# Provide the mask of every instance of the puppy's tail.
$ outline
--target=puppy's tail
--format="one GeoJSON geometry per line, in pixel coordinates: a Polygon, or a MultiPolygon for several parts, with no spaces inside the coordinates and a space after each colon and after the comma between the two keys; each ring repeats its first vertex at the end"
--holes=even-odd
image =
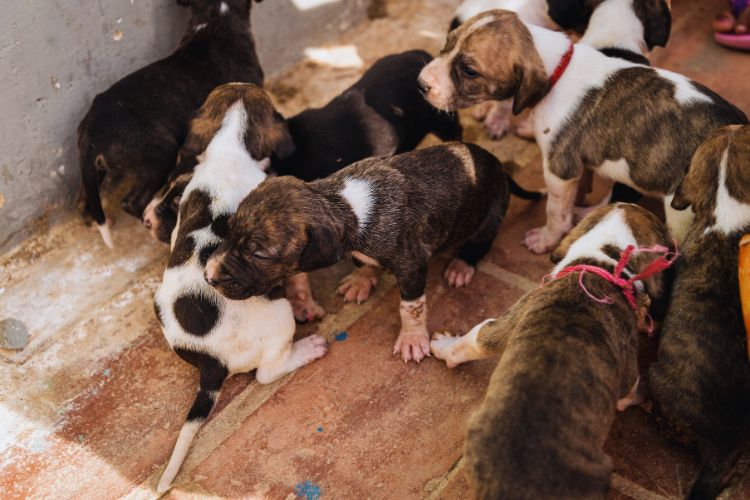
{"type": "Polygon", "coordinates": [[[214,363],[200,365],[200,386],[194,402],[180,431],[174,449],[167,466],[157,486],[157,492],[161,494],[168,490],[177,474],[197,433],[212,411],[218,398],[220,389],[228,374],[227,370],[214,359],[210,358],[214,363]]]}
{"type": "Polygon", "coordinates": [[[90,146],[86,145],[80,149],[80,167],[82,176],[83,192],[83,200],[82,215],[86,218],[91,218],[96,223],[105,245],[111,249],[114,248],[111,236],[109,225],[103,210],[99,190],[107,169],[106,162],[102,154],[97,154],[90,146]]]}
{"type": "Polygon", "coordinates": [[[535,201],[541,199],[544,193],[537,191],[528,191],[523,188],[514,181],[510,175],[508,175],[509,188],[511,194],[522,199],[535,201]]]}

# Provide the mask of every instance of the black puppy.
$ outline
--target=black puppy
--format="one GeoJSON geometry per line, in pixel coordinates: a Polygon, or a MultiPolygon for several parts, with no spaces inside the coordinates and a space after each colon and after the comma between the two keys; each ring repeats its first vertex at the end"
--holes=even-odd
{"type": "MultiPolygon", "coordinates": [[[[443,140],[459,140],[461,135],[461,127],[456,115],[437,111],[422,98],[416,83],[417,74],[432,59],[428,52],[413,50],[384,57],[375,62],[356,83],[321,108],[308,109],[289,119],[288,124],[297,151],[284,159],[276,155],[272,158],[272,170],[281,175],[293,175],[307,181],[322,178],[352,163],[369,157],[389,155],[412,150],[431,132],[443,140]]],[[[154,197],[144,214],[144,222],[154,237],[164,242],[168,242],[176,221],[176,212],[181,194],[189,179],[189,175],[196,163],[194,158],[180,158],[178,166],[170,176],[169,181],[154,197]]]]}
{"type": "Polygon", "coordinates": [[[383,266],[396,274],[401,294],[401,330],[393,352],[401,352],[404,361],[423,359],[429,352],[425,290],[428,263],[433,254],[454,245],[462,244],[457,258],[448,266],[469,281],[478,261],[489,251],[508,206],[510,179],[494,156],[475,144],[449,143],[391,157],[373,158],[358,162],[324,179],[308,183],[289,176],[266,180],[241,203],[237,213],[230,221],[227,238],[208,260],[205,279],[230,300],[268,293],[288,276],[329,266],[350,254],[362,263],[383,266]]]}
{"type": "Polygon", "coordinates": [[[86,219],[92,218],[97,224],[107,246],[113,246],[109,229],[101,203],[99,189],[106,174],[111,171],[136,177],[135,185],[122,202],[124,211],[139,218],[147,203],[165,182],[170,171],[174,168],[177,154],[187,134],[190,116],[201,105],[211,91],[220,84],[237,81],[262,85],[263,78],[249,24],[251,0],[177,0],[182,5],[190,6],[192,14],[188,27],[177,49],[170,56],[147,66],[127,76],[94,98],[92,105],[78,127],[78,144],[83,186],[81,211],[86,219]]]}

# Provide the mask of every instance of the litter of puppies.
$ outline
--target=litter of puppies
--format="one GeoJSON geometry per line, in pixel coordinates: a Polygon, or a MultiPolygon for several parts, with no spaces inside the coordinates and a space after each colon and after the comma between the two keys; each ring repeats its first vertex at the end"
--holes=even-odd
{"type": "MultiPolygon", "coordinates": [[[[95,98],[78,131],[84,215],[96,223],[105,244],[116,252],[117,233],[111,231],[98,194],[104,175],[117,169],[136,179],[122,206],[156,239],[169,244],[169,258],[152,306],[167,343],[178,356],[199,370],[198,388],[156,490],[162,494],[172,486],[198,432],[214,410],[223,384],[232,375],[253,371],[260,385],[272,382],[323,357],[349,348],[357,338],[339,329],[294,340],[297,323],[313,323],[327,314],[313,296],[314,272],[350,258],[357,267],[337,288],[346,301],[362,303],[378,288],[380,268],[396,276],[399,331],[393,331],[392,349],[372,356],[397,356],[406,364],[444,362],[447,368],[490,357],[499,358],[483,401],[465,425],[464,466],[474,498],[608,498],[614,467],[603,447],[618,412],[641,405],[671,431],[695,445],[702,463],[686,494],[690,498],[716,498],[728,484],[742,455],[750,449],[750,349],[743,310],[750,288],[750,258],[743,238],[750,230],[750,122],[743,111],[698,81],[648,64],[649,50],[668,45],[671,17],[668,0],[541,1],[537,0],[465,0],[439,54],[410,49],[378,59],[356,83],[322,106],[284,118],[265,91],[250,22],[252,0],[183,0],[193,14],[176,53],[128,76],[95,98]],[[428,264],[443,252],[454,256],[444,268],[445,294],[476,283],[477,270],[502,231],[511,196],[546,204],[546,224],[527,230],[517,251],[551,254],[548,277],[507,310],[497,307],[487,319],[460,332],[428,331],[428,264]],[[508,132],[511,114],[530,113],[524,125],[541,150],[545,191],[526,190],[512,178],[510,164],[463,138],[457,110],[477,106],[492,137],[508,132]],[[637,204],[617,202],[617,186],[599,206],[576,206],[582,178],[589,171],[662,204],[657,214],[637,204]],[[644,371],[639,363],[638,339],[643,333],[658,338],[657,360],[644,371]],[[217,43],[229,49],[198,67],[192,45],[217,43]],[[179,81],[181,95],[153,91],[154,81],[179,81]],[[428,133],[440,140],[438,146],[418,147],[428,133]],[[582,38],[575,43],[561,28],[577,31],[582,38]]],[[[316,499],[326,494],[316,478],[296,484],[294,494],[316,499]]],[[[312,427],[322,440],[332,428],[323,419],[312,427]]]]}

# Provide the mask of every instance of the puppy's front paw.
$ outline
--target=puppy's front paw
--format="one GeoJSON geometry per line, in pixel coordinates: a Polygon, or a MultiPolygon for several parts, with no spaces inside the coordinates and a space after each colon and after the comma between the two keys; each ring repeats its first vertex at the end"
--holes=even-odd
{"type": "Polygon", "coordinates": [[[540,254],[549,252],[555,248],[562,237],[554,233],[548,226],[538,228],[532,229],[526,232],[523,242],[526,247],[534,253],[540,254]]]}
{"type": "Polygon", "coordinates": [[[340,282],[337,292],[339,295],[343,295],[345,302],[352,302],[356,301],[359,304],[367,300],[378,282],[377,276],[373,270],[364,271],[364,268],[360,268],[343,278],[340,282]]]}
{"type": "Polygon", "coordinates": [[[453,357],[454,346],[461,337],[456,337],[448,333],[435,333],[430,343],[430,349],[437,359],[445,360],[447,368],[453,368],[459,364],[461,364],[453,357]]]}
{"type": "Polygon", "coordinates": [[[423,359],[427,356],[430,356],[429,334],[426,330],[402,330],[399,335],[394,346],[393,354],[400,354],[405,363],[413,360],[419,363],[423,359]]]}
{"type": "Polygon", "coordinates": [[[492,108],[485,118],[484,123],[485,129],[490,138],[495,139],[499,139],[506,135],[510,129],[511,125],[509,113],[505,111],[501,105],[497,105],[492,108]]]}
{"type": "Polygon", "coordinates": [[[530,118],[526,118],[517,123],[515,134],[520,137],[529,140],[535,139],[534,131],[532,125],[530,118]]]}
{"type": "Polygon", "coordinates": [[[460,258],[454,258],[447,267],[444,273],[444,277],[448,282],[450,286],[458,288],[469,285],[476,271],[475,267],[470,265],[460,258]]]}
{"type": "Polygon", "coordinates": [[[306,291],[297,291],[292,295],[287,297],[292,307],[293,313],[296,321],[303,323],[324,317],[326,313],[324,309],[315,301],[311,294],[306,291]]]}
{"type": "Polygon", "coordinates": [[[328,343],[326,339],[319,335],[312,335],[296,341],[293,345],[295,359],[296,357],[299,362],[299,367],[325,355],[328,348],[328,343]]]}

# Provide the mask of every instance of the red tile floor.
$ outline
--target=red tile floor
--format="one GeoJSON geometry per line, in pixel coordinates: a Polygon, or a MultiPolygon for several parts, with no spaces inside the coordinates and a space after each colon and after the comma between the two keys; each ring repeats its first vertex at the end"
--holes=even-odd
{"type": "MultiPolygon", "coordinates": [[[[24,320],[31,328],[32,342],[21,352],[0,351],[0,470],[1,498],[75,498],[150,497],[196,389],[197,372],[170,352],[153,317],[151,301],[167,256],[167,248],[150,240],[135,220],[121,214],[113,231],[117,250],[111,253],[72,213],[67,219],[0,259],[0,317],[12,316],[24,320]]],[[[383,274],[375,296],[362,305],[344,305],[334,292],[337,281],[352,268],[346,262],[312,275],[317,295],[329,314],[323,321],[298,328],[301,336],[317,331],[330,339],[343,330],[349,334],[345,341],[333,341],[328,356],[269,386],[258,385],[251,375],[237,376],[226,384],[216,412],[199,435],[169,496],[175,498],[206,496],[277,498],[313,497],[332,498],[471,498],[462,469],[462,440],[467,416],[480,402],[494,363],[491,359],[450,370],[433,359],[407,366],[389,353],[398,331],[398,294],[393,277],[383,274]]],[[[431,330],[465,331],[481,319],[501,313],[551,269],[547,257],[530,255],[519,243],[524,229],[543,222],[543,204],[514,200],[501,234],[469,289],[449,290],[440,275],[448,256],[437,257],[431,267],[428,289],[431,330]]],[[[611,498],[652,499],[683,495],[697,467],[692,452],[661,435],[653,419],[637,407],[618,416],[606,446],[615,463],[611,498]]],[[[673,32],[668,49],[655,50],[653,62],[701,81],[750,112],[750,54],[728,51],[712,43],[709,21],[722,3],[675,0],[673,32]]],[[[356,25],[339,42],[355,46],[366,65],[385,54],[418,46],[436,53],[457,0],[390,0],[387,17],[356,25]]],[[[286,114],[323,103],[355,80],[363,69],[326,67],[307,61],[295,66],[268,86],[286,114]]],[[[492,142],[466,113],[467,139],[479,142],[505,160],[512,158],[523,167],[515,177],[527,187],[541,187],[539,154],[535,145],[514,137],[492,142]]],[[[739,477],[726,498],[750,497],[750,477],[739,477]]]]}

